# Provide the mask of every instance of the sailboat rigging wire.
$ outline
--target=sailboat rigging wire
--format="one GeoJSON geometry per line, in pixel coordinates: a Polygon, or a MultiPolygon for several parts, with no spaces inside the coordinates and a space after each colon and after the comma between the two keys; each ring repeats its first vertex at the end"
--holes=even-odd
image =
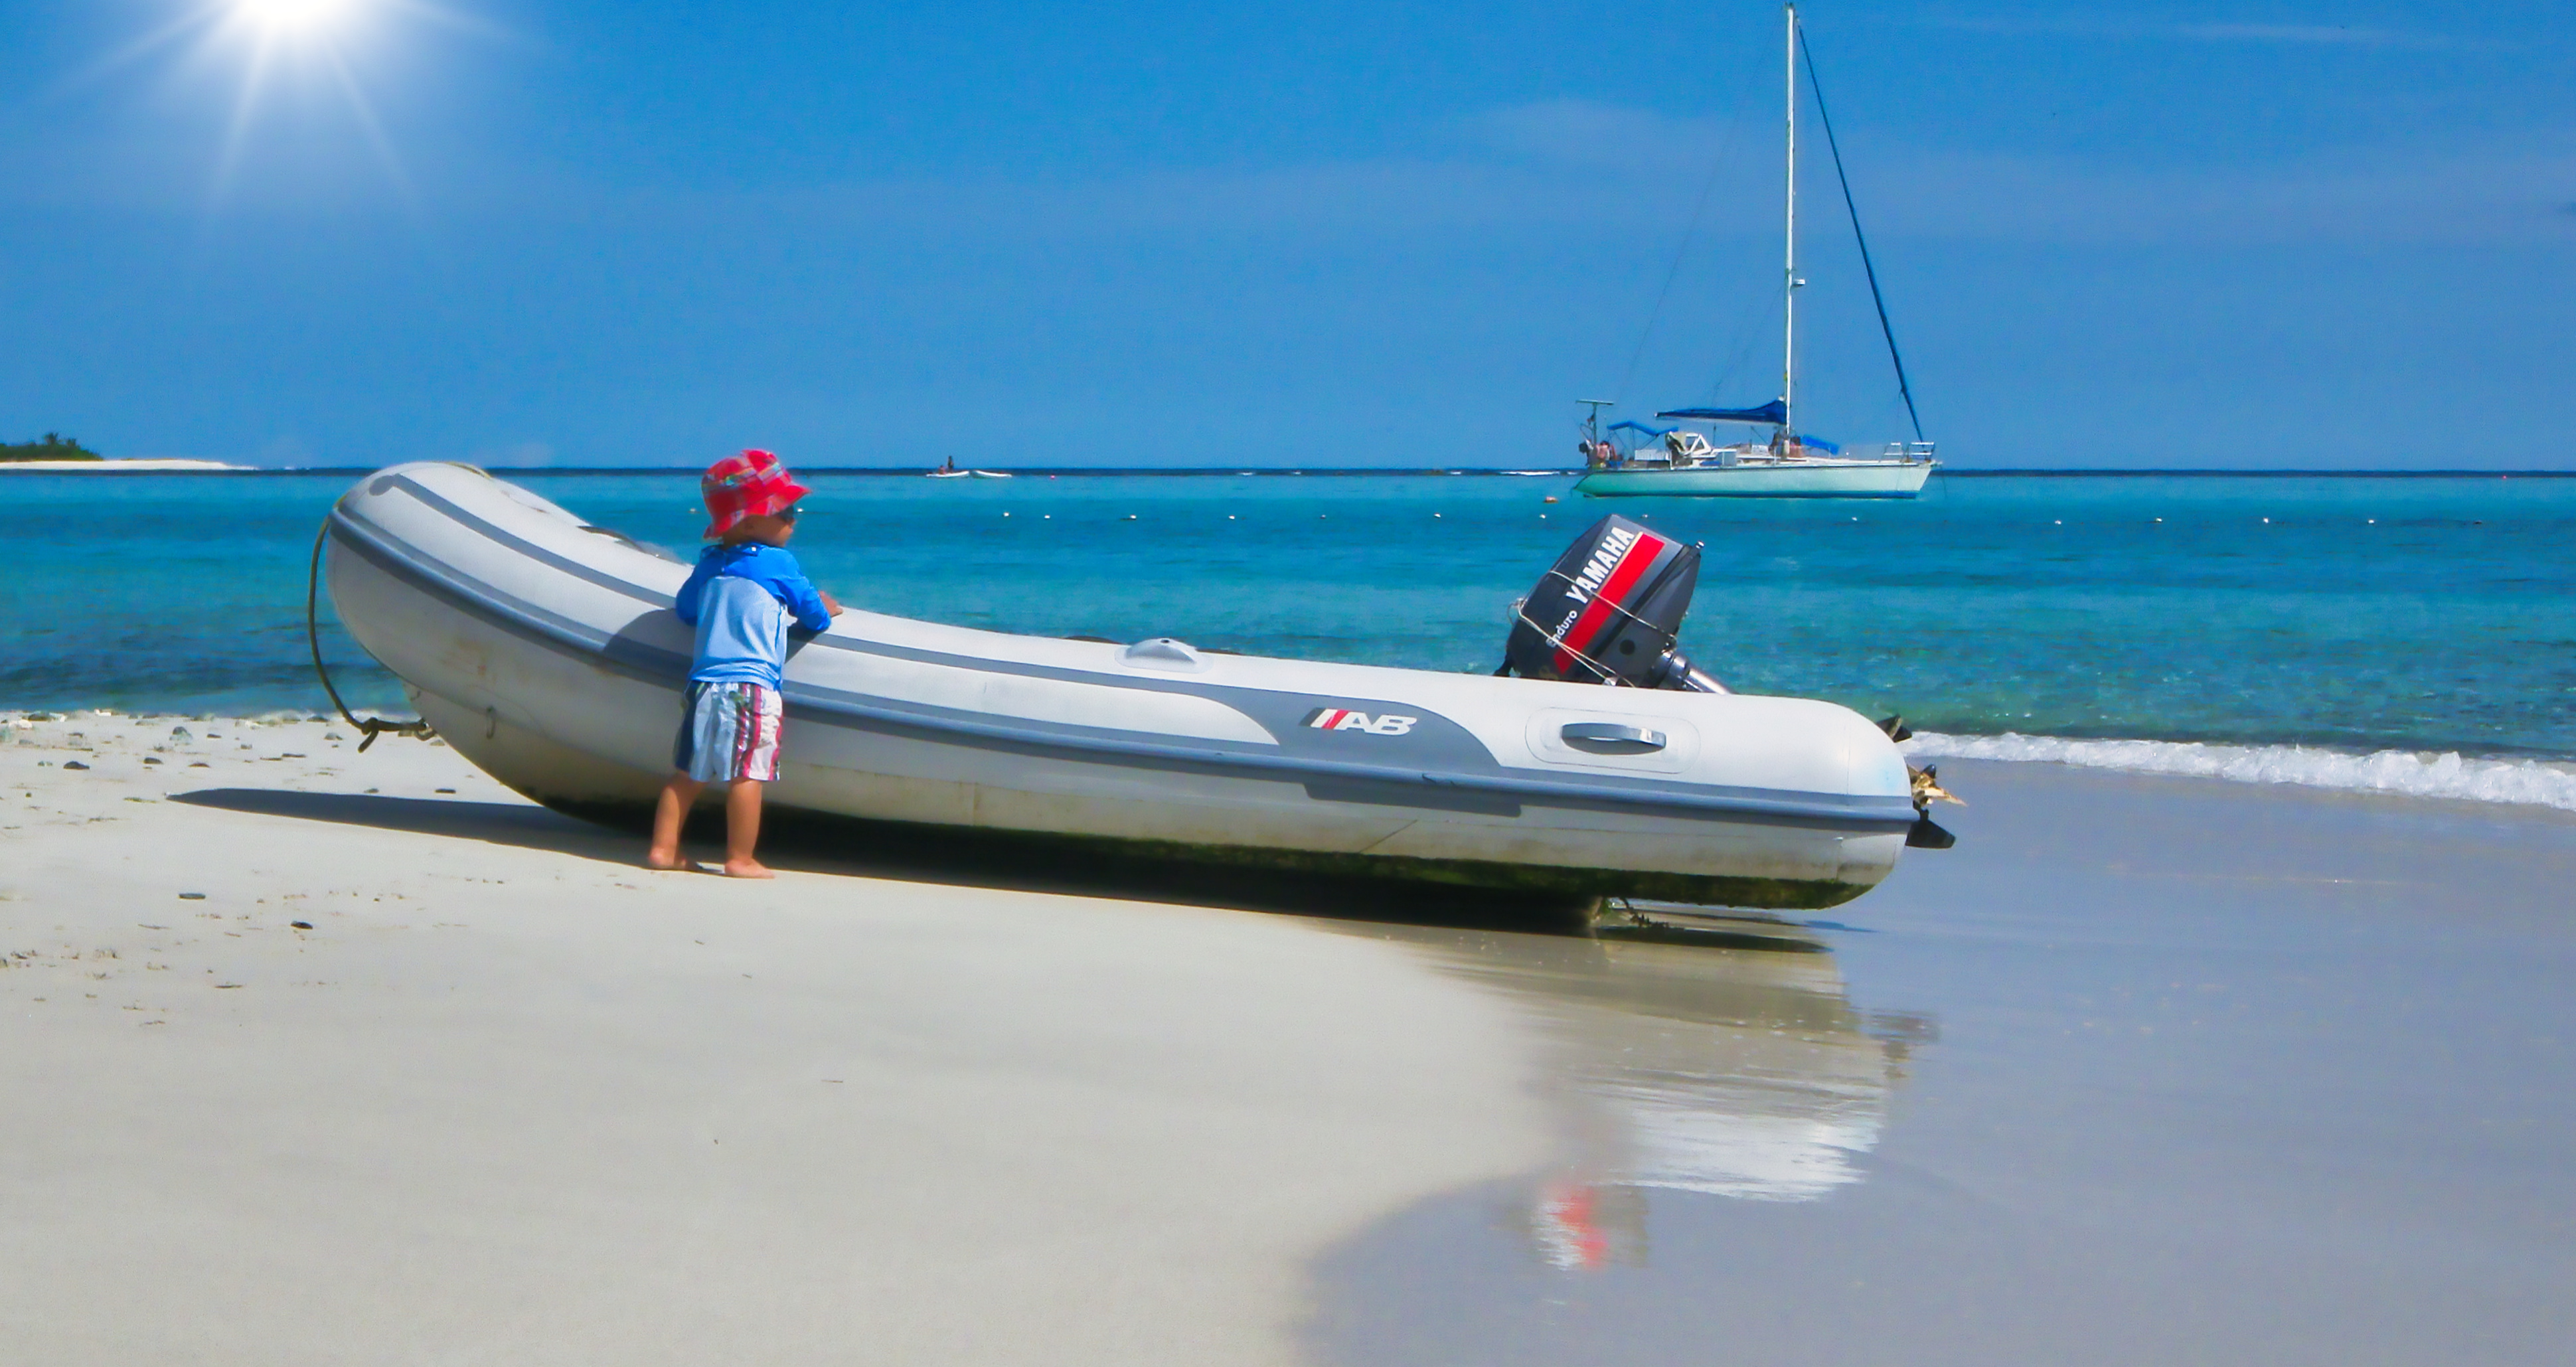
{"type": "Polygon", "coordinates": [[[1820,121],[1825,132],[1875,305],[1916,440],[1924,440],[1923,433],[1870,254],[1857,212],[1856,205],[1832,127],[1810,47],[1801,28],[1798,32],[1798,47],[1805,64],[1820,121]]]}
{"type": "Polygon", "coordinates": [[[1751,300],[1738,319],[1730,337],[1733,344],[1727,360],[1717,369],[1705,393],[1709,407],[1727,406],[1725,394],[1733,388],[1737,377],[1754,364],[1754,353],[1768,344],[1769,338],[1764,328],[1785,306],[1788,291],[1784,279],[1768,296],[1751,300]]]}
{"type": "Polygon", "coordinates": [[[1728,136],[1733,128],[1731,121],[1721,133],[1718,151],[1652,308],[1614,394],[1624,398],[1638,365],[1656,327],[1661,313],[1720,176],[1726,165],[1728,136]]]}

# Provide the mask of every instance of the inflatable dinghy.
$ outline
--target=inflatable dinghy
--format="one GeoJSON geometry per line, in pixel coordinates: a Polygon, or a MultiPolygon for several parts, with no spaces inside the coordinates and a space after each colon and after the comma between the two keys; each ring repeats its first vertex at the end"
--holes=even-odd
{"type": "MultiPolygon", "coordinates": [[[[1760,908],[1823,908],[1854,898],[1890,873],[1918,816],[1905,763],[1886,733],[1862,716],[1829,702],[1281,660],[1206,651],[1163,637],[1122,645],[985,632],[853,610],[793,649],[785,677],[786,731],[771,810],[1108,843],[1123,853],[1585,896],[1619,895],[1760,908]]],[[[327,587],[343,622],[367,652],[404,681],[422,716],[458,751],[513,789],[556,808],[603,819],[636,820],[666,775],[694,636],[670,608],[689,568],[470,466],[413,463],[370,475],[338,500],[327,527],[327,587]]]]}

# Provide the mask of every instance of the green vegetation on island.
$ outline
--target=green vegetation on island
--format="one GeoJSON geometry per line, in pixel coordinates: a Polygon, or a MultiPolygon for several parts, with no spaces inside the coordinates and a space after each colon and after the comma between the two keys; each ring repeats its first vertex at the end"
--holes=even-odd
{"type": "Polygon", "coordinates": [[[45,461],[96,461],[104,459],[102,455],[83,446],[78,439],[48,432],[41,439],[23,443],[0,443],[0,462],[45,461]]]}

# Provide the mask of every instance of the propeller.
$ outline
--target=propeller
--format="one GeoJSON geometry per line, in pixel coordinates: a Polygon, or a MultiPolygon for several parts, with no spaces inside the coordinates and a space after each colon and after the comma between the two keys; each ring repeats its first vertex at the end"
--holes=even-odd
{"type": "Polygon", "coordinates": [[[1911,795],[1919,811],[1927,810],[1931,802],[1944,801],[1959,805],[1967,805],[1965,801],[1939,786],[1937,776],[1937,766],[1914,767],[1908,764],[1911,795]]]}
{"type": "MultiPolygon", "coordinates": [[[[1929,808],[1934,801],[1966,805],[1964,800],[1947,791],[1938,784],[1937,766],[1928,765],[1918,768],[1908,763],[1910,793],[1919,817],[1908,831],[1905,842],[1908,848],[1947,849],[1956,845],[1956,835],[1941,827],[1929,817],[1929,808]]],[[[1905,730],[1901,718],[1891,718],[1881,725],[1890,728],[1891,738],[1899,738],[1896,733],[1905,730]]]]}

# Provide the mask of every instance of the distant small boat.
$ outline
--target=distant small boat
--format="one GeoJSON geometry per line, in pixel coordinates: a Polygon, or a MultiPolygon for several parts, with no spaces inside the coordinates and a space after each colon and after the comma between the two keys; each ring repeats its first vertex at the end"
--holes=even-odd
{"type": "Polygon", "coordinates": [[[1526,477],[1562,476],[1573,472],[1558,470],[1508,470],[1499,472],[1505,476],[1526,477]]]}
{"type": "Polygon", "coordinates": [[[1009,479],[1014,477],[1011,473],[991,471],[977,469],[969,472],[974,479],[1009,479]]]}
{"type": "Polygon", "coordinates": [[[928,472],[928,477],[939,479],[949,479],[968,478],[972,477],[972,472],[966,470],[948,469],[940,469],[928,472]]]}

